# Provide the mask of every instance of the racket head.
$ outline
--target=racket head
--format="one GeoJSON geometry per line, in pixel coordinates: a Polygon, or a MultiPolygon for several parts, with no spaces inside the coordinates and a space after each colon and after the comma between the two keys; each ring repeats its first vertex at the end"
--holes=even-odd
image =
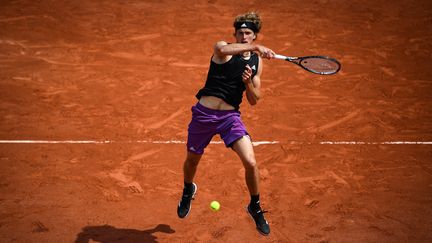
{"type": "Polygon", "coordinates": [[[337,73],[341,68],[341,64],[336,59],[325,56],[307,56],[303,57],[300,57],[298,62],[295,62],[299,65],[306,70],[313,73],[323,75],[329,75],[337,73]]]}

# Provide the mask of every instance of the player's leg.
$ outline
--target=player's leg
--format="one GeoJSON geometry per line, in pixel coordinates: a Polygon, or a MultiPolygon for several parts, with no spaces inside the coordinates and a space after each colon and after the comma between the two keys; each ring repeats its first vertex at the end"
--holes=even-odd
{"type": "Polygon", "coordinates": [[[252,143],[248,135],[246,135],[236,141],[232,146],[233,150],[237,153],[241,160],[245,169],[245,174],[246,182],[251,196],[251,200],[247,208],[248,212],[254,220],[257,228],[260,233],[267,236],[270,232],[269,224],[265,219],[260,205],[259,196],[259,172],[255,157],[252,143]]]}
{"type": "Polygon", "coordinates": [[[182,197],[177,208],[177,213],[180,218],[184,218],[189,214],[191,207],[191,201],[194,197],[197,190],[197,185],[193,181],[200,160],[205,149],[210,142],[215,132],[210,123],[209,126],[206,122],[209,120],[207,115],[200,110],[198,106],[194,106],[192,109],[193,113],[192,116],[193,116],[192,120],[189,125],[188,130],[187,152],[187,156],[184,162],[183,167],[184,176],[183,174],[184,183],[184,187],[182,197]]]}
{"type": "Polygon", "coordinates": [[[196,154],[188,151],[187,154],[186,160],[185,160],[183,168],[184,176],[184,180],[185,184],[192,183],[200,160],[202,156],[202,154],[196,154]]]}
{"type": "Polygon", "coordinates": [[[201,154],[196,154],[188,151],[186,159],[184,163],[183,169],[184,175],[184,186],[181,200],[179,202],[177,209],[177,213],[180,218],[185,218],[189,214],[191,207],[191,201],[194,197],[197,190],[197,185],[193,181],[199,162],[202,156],[201,154]]]}
{"type": "Polygon", "coordinates": [[[232,146],[233,150],[237,153],[241,160],[245,169],[245,177],[247,186],[250,194],[253,195],[259,195],[259,172],[255,157],[255,156],[252,144],[248,136],[244,136],[237,140],[232,146]]]}

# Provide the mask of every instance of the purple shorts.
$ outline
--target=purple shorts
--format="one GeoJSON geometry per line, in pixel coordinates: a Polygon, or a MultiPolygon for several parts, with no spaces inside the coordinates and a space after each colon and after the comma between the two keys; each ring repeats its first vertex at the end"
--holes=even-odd
{"type": "Polygon", "coordinates": [[[234,142],[246,135],[249,135],[245,127],[240,118],[240,112],[235,110],[216,110],[208,108],[198,103],[192,107],[192,120],[189,125],[188,130],[187,151],[197,154],[203,154],[205,149],[210,142],[214,135],[219,134],[227,147],[231,147],[234,142]]]}

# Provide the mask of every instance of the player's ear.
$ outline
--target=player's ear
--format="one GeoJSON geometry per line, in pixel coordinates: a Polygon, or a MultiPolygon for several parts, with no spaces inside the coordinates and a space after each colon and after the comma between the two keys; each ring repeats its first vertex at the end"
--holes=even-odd
{"type": "Polygon", "coordinates": [[[256,40],[257,36],[258,35],[254,34],[253,40],[256,40]]]}

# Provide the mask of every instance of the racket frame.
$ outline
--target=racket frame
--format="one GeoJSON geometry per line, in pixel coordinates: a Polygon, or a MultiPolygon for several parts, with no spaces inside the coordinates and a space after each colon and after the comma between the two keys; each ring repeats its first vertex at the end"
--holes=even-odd
{"type": "Polygon", "coordinates": [[[284,60],[298,65],[304,69],[308,71],[316,74],[325,75],[331,75],[336,73],[341,69],[341,65],[339,61],[333,58],[326,56],[305,56],[301,57],[287,56],[276,54],[275,54],[274,58],[277,59],[284,60]],[[338,65],[338,69],[333,72],[320,72],[310,69],[309,69],[301,64],[302,61],[309,58],[320,58],[329,60],[336,63],[338,65]]]}

